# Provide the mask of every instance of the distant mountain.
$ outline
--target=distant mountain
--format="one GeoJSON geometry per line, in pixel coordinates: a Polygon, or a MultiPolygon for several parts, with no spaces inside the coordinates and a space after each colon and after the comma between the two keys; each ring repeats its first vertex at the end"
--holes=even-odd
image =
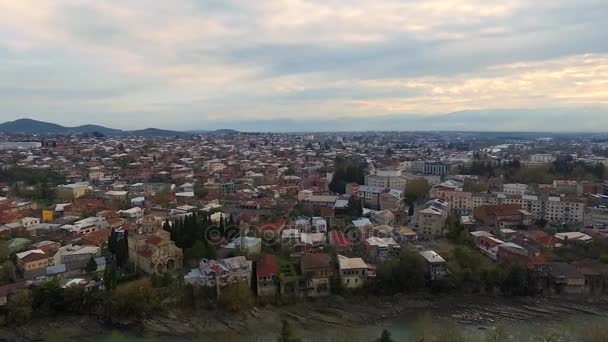
{"type": "Polygon", "coordinates": [[[165,137],[180,136],[189,135],[189,134],[185,132],[166,130],[154,128],[146,128],[146,129],[130,131],[126,131],[127,134],[136,136],[153,137],[153,136],[160,137],[165,137]]]}
{"type": "Polygon", "coordinates": [[[27,133],[31,134],[38,133],[55,133],[59,134],[63,133],[67,133],[69,129],[63,126],[56,124],[45,122],[29,119],[18,119],[18,120],[7,122],[0,124],[0,131],[10,133],[27,133]]]}
{"type": "Polygon", "coordinates": [[[282,118],[262,120],[216,121],[208,122],[208,129],[231,127],[242,132],[320,132],[343,131],[463,131],[516,132],[608,132],[608,107],[597,106],[582,109],[572,108],[536,109],[469,110],[442,114],[421,115],[408,113],[385,115],[351,116],[342,116],[322,118],[282,118]]]}
{"type": "Polygon", "coordinates": [[[10,133],[14,134],[18,133],[31,134],[62,134],[89,133],[98,132],[105,135],[122,135],[145,136],[181,136],[188,135],[188,133],[154,128],[148,128],[140,130],[127,131],[118,129],[109,128],[97,125],[85,125],[73,127],[67,127],[52,123],[25,118],[0,124],[0,132],[10,133]]]}

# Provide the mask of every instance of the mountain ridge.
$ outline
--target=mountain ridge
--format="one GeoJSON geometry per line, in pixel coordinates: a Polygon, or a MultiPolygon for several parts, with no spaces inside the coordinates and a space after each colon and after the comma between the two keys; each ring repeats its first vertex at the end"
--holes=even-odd
{"type": "Polygon", "coordinates": [[[58,134],[89,133],[97,132],[106,135],[122,135],[145,136],[180,136],[189,135],[189,133],[179,131],[167,130],[155,128],[148,128],[136,130],[124,130],[105,127],[105,126],[89,124],[71,127],[64,126],[54,123],[25,118],[21,118],[13,121],[8,121],[0,124],[0,132],[16,134],[22,133],[27,134],[58,134]]]}

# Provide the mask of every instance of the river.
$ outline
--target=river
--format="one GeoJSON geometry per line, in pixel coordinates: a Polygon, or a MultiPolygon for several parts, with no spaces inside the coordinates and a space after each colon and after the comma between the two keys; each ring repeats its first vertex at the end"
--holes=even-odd
{"type": "Polygon", "coordinates": [[[92,342],[119,341],[176,341],[247,342],[276,341],[284,319],[289,321],[295,334],[305,342],[311,341],[346,342],[369,342],[378,338],[384,329],[390,331],[395,341],[407,341],[410,336],[419,336],[421,331],[456,331],[470,336],[476,342],[499,326],[512,334],[520,336],[541,335],[556,332],[571,333],[574,337],[568,341],[576,341],[576,332],[595,322],[603,322],[608,316],[608,301],[601,299],[588,300],[556,298],[552,299],[506,299],[498,297],[459,296],[453,297],[413,299],[409,297],[379,298],[370,297],[350,298],[333,298],[292,305],[259,307],[237,314],[215,311],[179,312],[161,313],[139,324],[137,328],[113,333],[112,329],[94,320],[81,317],[73,318],[56,318],[19,328],[0,331],[0,337],[8,336],[6,341],[33,341],[43,339],[53,328],[76,341],[92,342]]]}

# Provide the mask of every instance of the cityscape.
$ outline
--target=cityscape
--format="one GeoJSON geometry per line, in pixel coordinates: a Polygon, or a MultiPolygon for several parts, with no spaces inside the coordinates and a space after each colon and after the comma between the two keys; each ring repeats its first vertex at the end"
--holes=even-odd
{"type": "MultiPolygon", "coordinates": [[[[456,294],[497,298],[546,298],[547,302],[530,301],[519,317],[502,311],[463,312],[451,307],[449,317],[463,324],[484,327],[500,319],[521,321],[553,308],[562,314],[576,305],[586,305],[588,315],[603,315],[602,301],[584,304],[581,298],[602,298],[608,279],[608,180],[608,134],[372,132],[315,133],[254,133],[220,130],[202,133],[165,136],[106,135],[97,131],[80,133],[2,133],[0,183],[3,194],[0,211],[2,263],[0,295],[6,324],[22,325],[46,315],[90,315],[110,325],[156,316],[159,309],[204,311],[207,316],[218,310],[226,316],[290,306],[311,305],[306,311],[289,313],[304,320],[337,320],[345,324],[361,325],[372,317],[353,315],[345,319],[314,313],[318,304],[329,303],[349,312],[359,299],[386,319],[411,309],[404,302],[381,310],[366,301],[404,293],[420,300],[422,294],[451,297],[456,294]],[[346,298],[346,303],[336,304],[334,297],[346,298]]],[[[188,336],[233,329],[232,324],[219,329],[220,322],[186,328],[150,318],[140,322],[149,333],[188,336]]]]}
{"type": "Polygon", "coordinates": [[[0,0],[0,342],[267,342],[608,342],[608,27],[608,0],[261,0],[82,1],[68,0],[0,0]]]}

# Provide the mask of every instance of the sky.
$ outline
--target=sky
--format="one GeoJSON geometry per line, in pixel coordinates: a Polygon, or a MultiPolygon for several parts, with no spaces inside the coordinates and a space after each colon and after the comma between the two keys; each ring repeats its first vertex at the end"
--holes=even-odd
{"type": "MultiPolygon", "coordinates": [[[[506,121],[512,113],[530,112],[530,116],[551,123],[551,112],[586,113],[588,120],[608,123],[608,0],[595,0],[177,0],[165,1],[133,0],[109,1],[95,0],[0,0],[0,122],[26,117],[72,126],[90,123],[125,129],[152,127],[183,130],[202,129],[239,123],[265,122],[267,129],[281,130],[285,120],[332,123],[323,130],[338,130],[349,127],[348,122],[390,122],[389,118],[427,120],[455,112],[478,112],[472,125],[488,119],[487,129],[494,130],[497,118],[506,121]]],[[[594,129],[594,125],[579,126],[576,120],[562,128],[594,129]]],[[[517,127],[527,127],[523,121],[517,127]]]]}

